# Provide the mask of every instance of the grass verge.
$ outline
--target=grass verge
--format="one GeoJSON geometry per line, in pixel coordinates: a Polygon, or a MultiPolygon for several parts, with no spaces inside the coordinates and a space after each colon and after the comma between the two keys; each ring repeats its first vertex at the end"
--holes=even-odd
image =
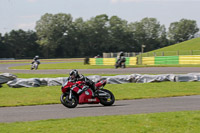
{"type": "MultiPolygon", "coordinates": [[[[114,68],[114,66],[105,66],[101,65],[97,66],[88,65],[84,65],[83,62],[72,62],[68,63],[64,63],[48,64],[42,64],[42,63],[40,64],[38,69],[101,69],[114,68]]],[[[26,65],[22,66],[10,67],[10,69],[23,69],[28,70],[30,69],[30,65],[26,65]]]]}
{"type": "MultiPolygon", "coordinates": [[[[69,63],[65,63],[49,64],[40,64],[38,69],[40,70],[53,69],[114,69],[114,66],[110,65],[112,66],[102,65],[84,65],[83,62],[73,62],[69,63]]],[[[190,63],[190,65],[184,64],[186,65],[181,65],[177,64],[179,65],[136,65],[132,66],[128,65],[127,68],[131,68],[146,67],[200,67],[200,64],[191,65],[190,63]]],[[[23,65],[25,66],[19,66],[11,67],[8,69],[15,69],[30,70],[30,65],[23,65]]]]}
{"type": "Polygon", "coordinates": [[[105,116],[89,117],[81,117],[65,119],[60,119],[52,120],[54,119],[29,122],[2,123],[0,125],[1,132],[6,133],[11,132],[20,133],[25,132],[34,133],[38,132],[59,133],[70,133],[74,132],[79,133],[105,133],[109,132],[114,133],[152,133],[198,133],[200,130],[199,122],[200,124],[200,111],[182,111],[178,112],[156,113],[148,114],[126,115],[105,116]]]}
{"type": "MultiPolygon", "coordinates": [[[[63,77],[67,77],[70,75],[68,73],[64,74],[34,74],[20,73],[14,73],[14,75],[15,75],[19,78],[52,78],[63,77]]],[[[94,75],[107,76],[111,76],[120,75],[118,74],[96,74],[94,75]]],[[[84,74],[84,76],[88,76],[93,75],[95,74],[84,74]]],[[[128,75],[126,74],[119,74],[122,75],[128,75]]]]}
{"type": "MultiPolygon", "coordinates": [[[[82,58],[59,58],[55,59],[40,59],[41,62],[70,62],[74,61],[83,62],[84,59],[82,58]]],[[[14,60],[0,60],[0,64],[15,64],[18,63],[16,64],[21,63],[30,63],[34,60],[32,59],[18,59],[14,60]]]]}
{"type": "MultiPolygon", "coordinates": [[[[111,90],[115,96],[116,100],[135,99],[149,98],[170,97],[175,96],[196,95],[200,95],[200,82],[161,82],[159,83],[139,83],[117,84],[107,84],[104,88],[111,90]]],[[[61,86],[46,86],[42,87],[20,88],[11,88],[4,84],[2,88],[0,88],[0,106],[15,106],[30,105],[34,105],[51,104],[60,103],[59,99],[61,94],[61,89],[60,91],[61,86]]]]}

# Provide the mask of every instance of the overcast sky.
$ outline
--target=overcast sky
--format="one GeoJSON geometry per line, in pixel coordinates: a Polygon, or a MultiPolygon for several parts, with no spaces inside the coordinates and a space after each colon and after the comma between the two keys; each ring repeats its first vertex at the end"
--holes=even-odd
{"type": "Polygon", "coordinates": [[[81,17],[86,21],[92,17],[102,14],[106,14],[110,17],[115,15],[119,17],[128,21],[129,23],[139,21],[146,17],[152,17],[156,18],[160,23],[165,25],[168,29],[169,24],[173,22],[178,21],[183,18],[197,21],[198,27],[200,27],[200,0],[0,0],[0,33],[9,32],[14,29],[15,30],[22,29],[26,31],[27,29],[33,30],[37,21],[41,18],[40,17],[46,13],[50,13],[54,14],[61,13],[71,14],[74,19],[81,17]]]}

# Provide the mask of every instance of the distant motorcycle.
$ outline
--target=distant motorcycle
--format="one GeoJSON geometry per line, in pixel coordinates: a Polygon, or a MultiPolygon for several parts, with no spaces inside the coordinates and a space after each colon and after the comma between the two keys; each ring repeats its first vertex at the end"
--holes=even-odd
{"type": "Polygon", "coordinates": [[[75,83],[68,81],[63,85],[61,89],[62,91],[60,98],[61,103],[66,107],[70,108],[74,108],[78,105],[76,104],[98,104],[100,103],[105,106],[110,106],[115,102],[115,98],[113,94],[108,90],[103,88],[106,84],[106,80],[102,80],[95,84],[96,90],[94,93],[91,88],[87,87],[86,83],[83,81],[79,81],[75,83]]]}
{"type": "Polygon", "coordinates": [[[117,69],[118,67],[122,68],[126,68],[126,63],[125,65],[126,59],[127,58],[123,57],[122,58],[117,60],[115,64],[115,68],[117,69]]]}
{"type": "Polygon", "coordinates": [[[40,63],[40,61],[38,60],[31,63],[31,70],[35,69],[36,70],[37,70],[40,63]]]}

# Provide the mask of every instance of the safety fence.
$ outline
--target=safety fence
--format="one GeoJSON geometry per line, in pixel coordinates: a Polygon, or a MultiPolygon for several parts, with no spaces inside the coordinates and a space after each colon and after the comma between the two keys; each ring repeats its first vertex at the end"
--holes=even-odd
{"type": "MultiPolygon", "coordinates": [[[[187,56],[192,55],[200,55],[200,50],[178,50],[176,51],[166,51],[150,52],[143,53],[139,52],[124,52],[124,56],[127,57],[135,57],[142,54],[142,57],[146,57],[159,56],[174,56],[189,55],[187,56]]],[[[113,52],[109,53],[103,53],[103,58],[116,58],[119,54],[121,52],[113,52]]]]}
{"type": "MultiPolygon", "coordinates": [[[[117,59],[115,58],[89,58],[89,64],[92,65],[114,65],[116,63],[117,59]]],[[[125,64],[128,65],[136,65],[137,63],[137,58],[135,57],[126,57],[126,61],[125,64]]]]}
{"type": "Polygon", "coordinates": [[[155,65],[170,64],[200,64],[200,55],[192,55],[188,56],[163,56],[147,57],[142,57],[142,64],[145,65],[155,65]]]}
{"type": "Polygon", "coordinates": [[[200,55],[200,50],[178,50],[176,51],[164,51],[152,52],[142,53],[142,56],[145,57],[160,56],[174,56],[189,55],[187,56],[192,55],[200,55]]]}
{"type": "MultiPolygon", "coordinates": [[[[103,58],[116,58],[119,54],[121,52],[113,52],[109,53],[103,53],[103,58]]],[[[134,57],[140,54],[139,52],[124,52],[124,56],[127,57],[134,57]]]]}
{"type": "MultiPolygon", "coordinates": [[[[200,55],[189,55],[184,56],[183,55],[179,56],[163,56],[145,57],[126,57],[126,65],[158,65],[168,65],[173,64],[171,65],[180,64],[200,64],[200,55]]],[[[115,58],[90,58],[89,60],[89,64],[92,65],[114,65],[116,63],[117,59],[115,58]]]]}

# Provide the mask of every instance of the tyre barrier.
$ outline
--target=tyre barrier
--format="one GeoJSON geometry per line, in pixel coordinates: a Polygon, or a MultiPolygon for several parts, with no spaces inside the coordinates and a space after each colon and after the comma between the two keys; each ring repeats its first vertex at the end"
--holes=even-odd
{"type": "MultiPolygon", "coordinates": [[[[187,74],[171,74],[151,75],[146,75],[136,74],[124,75],[108,76],[92,75],[87,77],[95,82],[97,82],[100,80],[106,80],[108,84],[114,84],[133,83],[141,83],[160,82],[168,81],[175,82],[183,82],[200,81],[200,73],[189,73],[187,74]]],[[[7,81],[7,85],[10,87],[16,88],[23,87],[30,87],[49,86],[60,86],[64,83],[65,83],[67,79],[66,77],[50,78],[30,78],[28,79],[16,78],[16,76],[11,74],[1,74],[0,77],[0,83],[6,83],[7,81]],[[4,79],[10,79],[6,81],[4,79]]]]}

